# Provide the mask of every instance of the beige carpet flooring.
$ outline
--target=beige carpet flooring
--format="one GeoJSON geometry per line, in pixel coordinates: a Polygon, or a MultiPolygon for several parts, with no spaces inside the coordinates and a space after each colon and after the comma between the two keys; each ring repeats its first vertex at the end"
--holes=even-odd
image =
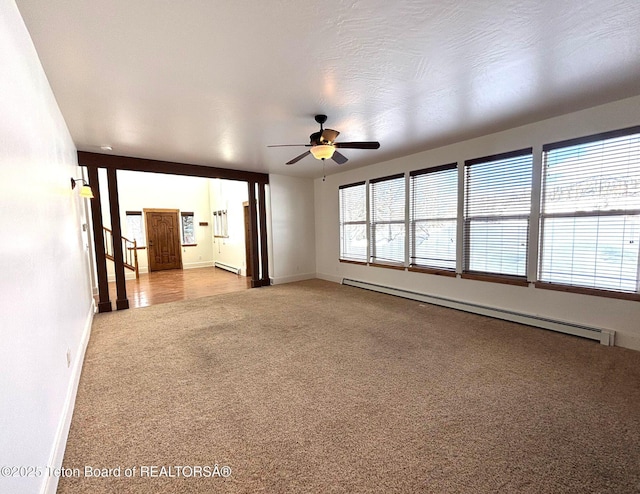
{"type": "Polygon", "coordinates": [[[84,365],[63,466],[76,472],[60,480],[59,493],[162,493],[167,492],[280,493],[640,493],[640,352],[602,346],[596,342],[317,280],[97,315],[84,365]],[[106,478],[85,477],[85,467],[122,469],[106,478]],[[216,476],[215,465],[232,469],[227,477],[216,476]],[[205,467],[201,476],[193,466],[205,467]]]}

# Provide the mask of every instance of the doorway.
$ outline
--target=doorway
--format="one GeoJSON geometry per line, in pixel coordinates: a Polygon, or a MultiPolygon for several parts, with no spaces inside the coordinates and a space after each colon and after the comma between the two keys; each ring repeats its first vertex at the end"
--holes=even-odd
{"type": "MultiPolygon", "coordinates": [[[[119,176],[126,172],[145,172],[148,178],[157,174],[227,180],[244,183],[244,188],[248,191],[250,228],[251,271],[250,276],[251,287],[268,286],[269,280],[266,204],[269,180],[268,174],[124,156],[78,151],[78,164],[86,166],[90,184],[97,197],[92,203],[92,217],[98,291],[98,312],[109,312],[112,308],[109,290],[109,277],[104,237],[103,209],[111,214],[107,216],[112,222],[111,227],[116,237],[122,237],[122,231],[119,210],[140,210],[141,202],[148,202],[135,190],[138,205],[133,207],[120,201],[118,186],[119,176]],[[106,182],[107,186],[101,187],[101,182],[106,182]],[[103,180],[98,176],[104,174],[103,180]]],[[[148,270],[152,271],[160,269],[159,275],[172,270],[183,272],[184,267],[192,268],[191,254],[195,251],[196,263],[209,254],[197,252],[195,248],[187,249],[187,257],[179,241],[182,237],[182,226],[177,213],[168,224],[166,234],[174,241],[162,246],[162,239],[156,236],[151,247],[141,246],[136,248],[147,250],[148,270]]],[[[124,259],[118,256],[114,259],[118,309],[124,309],[127,302],[124,259]]],[[[145,182],[142,190],[154,190],[155,198],[169,196],[175,189],[174,185],[168,194],[162,194],[145,182]]],[[[197,225],[203,227],[209,227],[210,217],[208,212],[197,225]]],[[[240,255],[233,260],[233,268],[243,263],[242,250],[238,249],[240,255]]],[[[145,225],[153,222],[144,213],[145,225]]],[[[238,237],[242,238],[244,232],[240,229],[238,237]]],[[[155,235],[148,233],[149,238],[155,235]]]]}
{"type": "Polygon", "coordinates": [[[180,231],[179,210],[173,209],[144,209],[147,238],[148,268],[150,272],[162,270],[177,269],[183,269],[180,231]]]}

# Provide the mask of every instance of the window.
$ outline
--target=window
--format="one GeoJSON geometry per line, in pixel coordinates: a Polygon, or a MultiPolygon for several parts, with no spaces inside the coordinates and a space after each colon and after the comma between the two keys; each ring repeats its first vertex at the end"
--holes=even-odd
{"type": "Polygon", "coordinates": [[[219,210],[214,212],[213,211],[214,221],[214,237],[224,238],[228,238],[227,210],[219,210]]]}
{"type": "Polygon", "coordinates": [[[144,247],[145,245],[144,227],[142,213],[141,211],[126,211],[126,215],[127,235],[130,240],[135,240],[137,247],[144,247]]]}
{"type": "Polygon", "coordinates": [[[541,218],[541,247],[539,267],[539,281],[597,289],[638,293],[638,267],[640,236],[640,126],[590,137],[551,144],[543,146],[543,190],[541,218]]]}
{"type": "Polygon", "coordinates": [[[532,163],[532,148],[466,161],[465,166],[464,241],[464,273],[479,273],[520,277],[526,283],[528,233],[531,198],[532,163]]]}
{"type": "Polygon", "coordinates": [[[404,174],[391,176],[370,181],[370,259],[371,263],[394,264],[404,264],[405,258],[405,178],[404,174]]]}
{"type": "Polygon", "coordinates": [[[457,190],[457,163],[411,172],[410,177],[410,202],[411,206],[410,225],[410,266],[449,270],[454,271],[456,267],[457,190]]]}
{"type": "Polygon", "coordinates": [[[339,189],[340,225],[340,259],[343,260],[366,262],[367,256],[366,209],[366,191],[365,182],[358,183],[342,186],[339,189]]]}
{"type": "Polygon", "coordinates": [[[182,241],[183,245],[196,245],[195,233],[194,222],[194,212],[181,212],[182,241]]]}

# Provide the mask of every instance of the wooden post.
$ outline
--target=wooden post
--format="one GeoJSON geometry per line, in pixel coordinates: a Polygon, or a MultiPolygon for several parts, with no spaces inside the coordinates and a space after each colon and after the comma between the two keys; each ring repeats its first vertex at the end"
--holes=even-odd
{"type": "Polygon", "coordinates": [[[107,174],[109,190],[110,208],[111,221],[112,225],[113,252],[115,267],[116,285],[117,293],[116,306],[117,310],[129,309],[129,303],[126,294],[126,286],[122,245],[122,233],[120,221],[119,204],[116,169],[107,169],[107,174]]]}
{"type": "Polygon", "coordinates": [[[261,268],[259,264],[258,247],[258,228],[257,213],[255,189],[256,187],[256,182],[252,181],[248,181],[249,213],[249,219],[251,235],[250,238],[250,247],[252,267],[252,277],[251,284],[252,288],[262,286],[260,276],[261,272],[261,268]]]}
{"type": "Polygon", "coordinates": [[[94,246],[98,287],[98,312],[108,312],[112,311],[112,306],[109,297],[108,281],[104,242],[104,238],[100,192],[98,173],[98,168],[93,166],[87,166],[89,184],[93,190],[94,197],[91,201],[91,210],[93,226],[94,246]]]}
{"type": "Polygon", "coordinates": [[[267,236],[267,230],[266,226],[267,222],[266,215],[266,184],[262,183],[258,183],[259,218],[260,230],[260,234],[261,272],[261,278],[262,286],[266,286],[270,285],[268,259],[267,236]]]}
{"type": "Polygon", "coordinates": [[[139,269],[138,264],[137,245],[137,240],[134,239],[133,243],[134,245],[134,252],[133,250],[134,262],[136,279],[139,279],[139,269]]]}

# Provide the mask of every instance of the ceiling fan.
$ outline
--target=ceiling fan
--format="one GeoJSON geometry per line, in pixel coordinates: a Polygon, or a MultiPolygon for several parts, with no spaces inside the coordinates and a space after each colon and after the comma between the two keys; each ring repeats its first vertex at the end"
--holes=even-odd
{"type": "Polygon", "coordinates": [[[285,165],[291,165],[296,163],[311,153],[318,160],[333,159],[337,164],[341,165],[349,161],[344,155],[337,151],[338,148],[343,149],[379,149],[380,143],[376,141],[356,142],[345,142],[339,143],[334,141],[341,132],[331,129],[324,129],[323,126],[327,119],[327,115],[315,115],[315,121],[320,124],[320,131],[314,133],[310,135],[310,144],[302,145],[271,145],[267,147],[296,147],[301,146],[310,147],[311,149],[292,159],[285,165]]]}

